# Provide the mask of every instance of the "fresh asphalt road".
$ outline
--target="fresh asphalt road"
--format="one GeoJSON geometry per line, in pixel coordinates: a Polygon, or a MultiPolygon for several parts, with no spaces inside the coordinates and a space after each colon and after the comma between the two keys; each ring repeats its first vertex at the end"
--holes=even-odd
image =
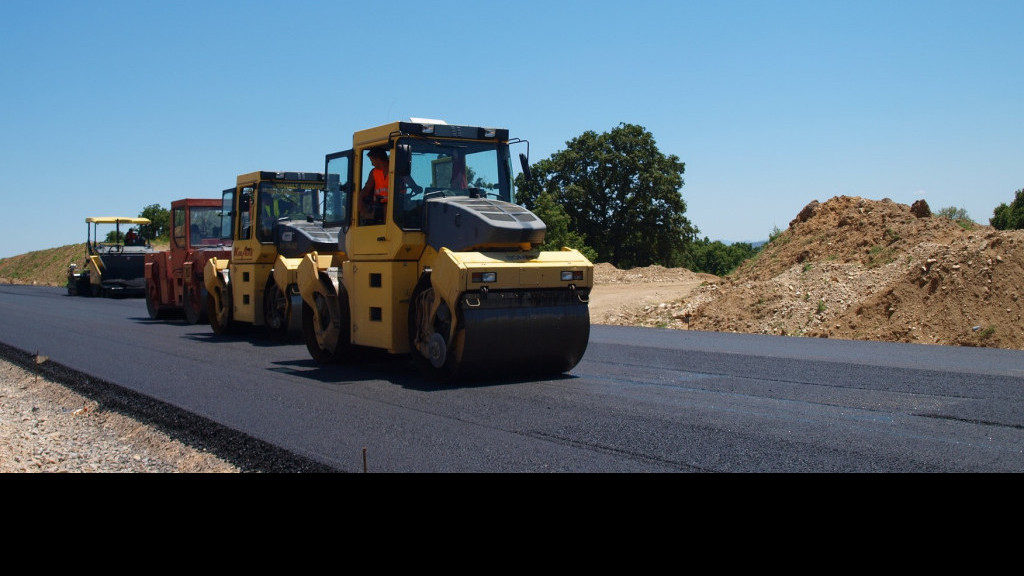
{"type": "Polygon", "coordinates": [[[209,326],[149,319],[143,299],[105,299],[68,296],[63,288],[3,285],[0,289],[0,342],[167,403],[341,471],[362,472],[364,448],[368,472],[1020,472],[1024,471],[1024,351],[594,326],[585,359],[565,377],[533,381],[485,382],[448,387],[421,380],[406,358],[372,353],[352,366],[316,366],[302,344],[277,344],[255,332],[228,338],[215,336],[209,326]]]}

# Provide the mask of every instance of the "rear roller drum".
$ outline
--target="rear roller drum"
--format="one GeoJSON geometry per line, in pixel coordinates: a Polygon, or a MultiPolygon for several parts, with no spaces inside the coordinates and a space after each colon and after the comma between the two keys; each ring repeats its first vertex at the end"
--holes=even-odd
{"type": "Polygon", "coordinates": [[[155,320],[161,319],[163,316],[160,300],[160,294],[157,282],[157,277],[147,281],[145,298],[146,298],[147,311],[150,319],[155,320]]]}
{"type": "Polygon", "coordinates": [[[337,297],[317,292],[314,296],[316,307],[302,301],[302,331],[303,339],[312,358],[320,365],[345,361],[351,347],[349,331],[349,310],[346,292],[342,291],[342,295],[337,297]]]}
{"type": "Polygon", "coordinates": [[[183,306],[185,319],[190,324],[198,324],[207,322],[207,294],[204,286],[197,291],[194,286],[188,286],[183,298],[183,306]]]}
{"type": "Polygon", "coordinates": [[[272,276],[266,284],[263,300],[264,316],[264,322],[270,336],[274,339],[284,341],[288,339],[289,329],[290,300],[287,294],[277,286],[272,276]]]}
{"type": "Polygon", "coordinates": [[[464,344],[460,329],[455,337],[451,336],[452,320],[450,308],[444,301],[435,302],[436,294],[428,280],[421,283],[414,293],[409,310],[408,329],[413,360],[420,372],[432,380],[439,382],[450,382],[459,378],[461,371],[464,344]]]}
{"type": "Polygon", "coordinates": [[[225,335],[234,332],[235,324],[231,310],[231,301],[230,290],[226,287],[222,285],[217,287],[216,293],[208,293],[207,304],[209,321],[212,329],[217,335],[225,335]]]}

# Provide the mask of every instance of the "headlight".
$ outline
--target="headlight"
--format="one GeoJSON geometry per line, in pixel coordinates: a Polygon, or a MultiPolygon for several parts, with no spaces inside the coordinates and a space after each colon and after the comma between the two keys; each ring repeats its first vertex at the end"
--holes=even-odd
{"type": "Polygon", "coordinates": [[[571,271],[567,270],[561,272],[561,281],[579,281],[583,280],[583,271],[571,271]]]}
{"type": "Polygon", "coordinates": [[[496,276],[496,272],[473,272],[472,275],[472,283],[496,283],[497,279],[496,276]]]}

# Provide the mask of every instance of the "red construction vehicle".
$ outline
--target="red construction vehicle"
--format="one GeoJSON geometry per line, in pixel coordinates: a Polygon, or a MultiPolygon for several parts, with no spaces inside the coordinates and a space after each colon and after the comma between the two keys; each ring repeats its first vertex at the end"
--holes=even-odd
{"type": "Polygon", "coordinates": [[[231,241],[230,230],[222,232],[220,228],[222,219],[222,201],[218,198],[206,199],[186,198],[172,202],[170,214],[170,245],[169,250],[147,254],[145,262],[146,302],[150,319],[158,319],[183,312],[185,320],[192,324],[207,322],[207,293],[204,281],[204,267],[210,258],[229,258],[231,253],[231,241]]]}

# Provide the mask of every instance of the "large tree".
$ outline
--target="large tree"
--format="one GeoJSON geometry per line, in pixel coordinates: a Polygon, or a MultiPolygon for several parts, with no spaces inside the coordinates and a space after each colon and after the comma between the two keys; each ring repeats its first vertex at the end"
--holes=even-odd
{"type": "Polygon", "coordinates": [[[652,135],[640,126],[622,123],[609,132],[601,134],[589,131],[567,143],[567,148],[531,166],[533,178],[530,182],[519,176],[517,201],[533,211],[542,192],[547,192],[564,209],[570,220],[570,229],[581,235],[597,253],[600,260],[624,269],[659,264],[668,267],[684,266],[688,246],[699,232],[685,216],[686,204],[681,195],[685,165],[677,156],[661,154],[652,135]]]}
{"type": "Polygon", "coordinates": [[[1011,230],[1024,228],[1024,189],[1020,189],[1015,192],[1015,197],[1011,204],[1002,203],[994,209],[993,216],[990,220],[990,223],[994,228],[1002,230],[1011,230]]]}
{"type": "Polygon", "coordinates": [[[168,240],[170,233],[170,210],[162,207],[158,204],[152,204],[147,206],[140,212],[139,217],[148,218],[152,224],[140,226],[140,234],[145,238],[149,240],[158,240],[156,239],[168,240]]]}
{"type": "Polygon", "coordinates": [[[596,261],[598,255],[592,248],[587,245],[584,237],[576,231],[570,229],[569,218],[563,207],[556,202],[550,193],[542,192],[538,198],[532,211],[546,224],[545,242],[541,245],[540,250],[559,250],[563,247],[575,248],[591,261],[596,261]]]}

